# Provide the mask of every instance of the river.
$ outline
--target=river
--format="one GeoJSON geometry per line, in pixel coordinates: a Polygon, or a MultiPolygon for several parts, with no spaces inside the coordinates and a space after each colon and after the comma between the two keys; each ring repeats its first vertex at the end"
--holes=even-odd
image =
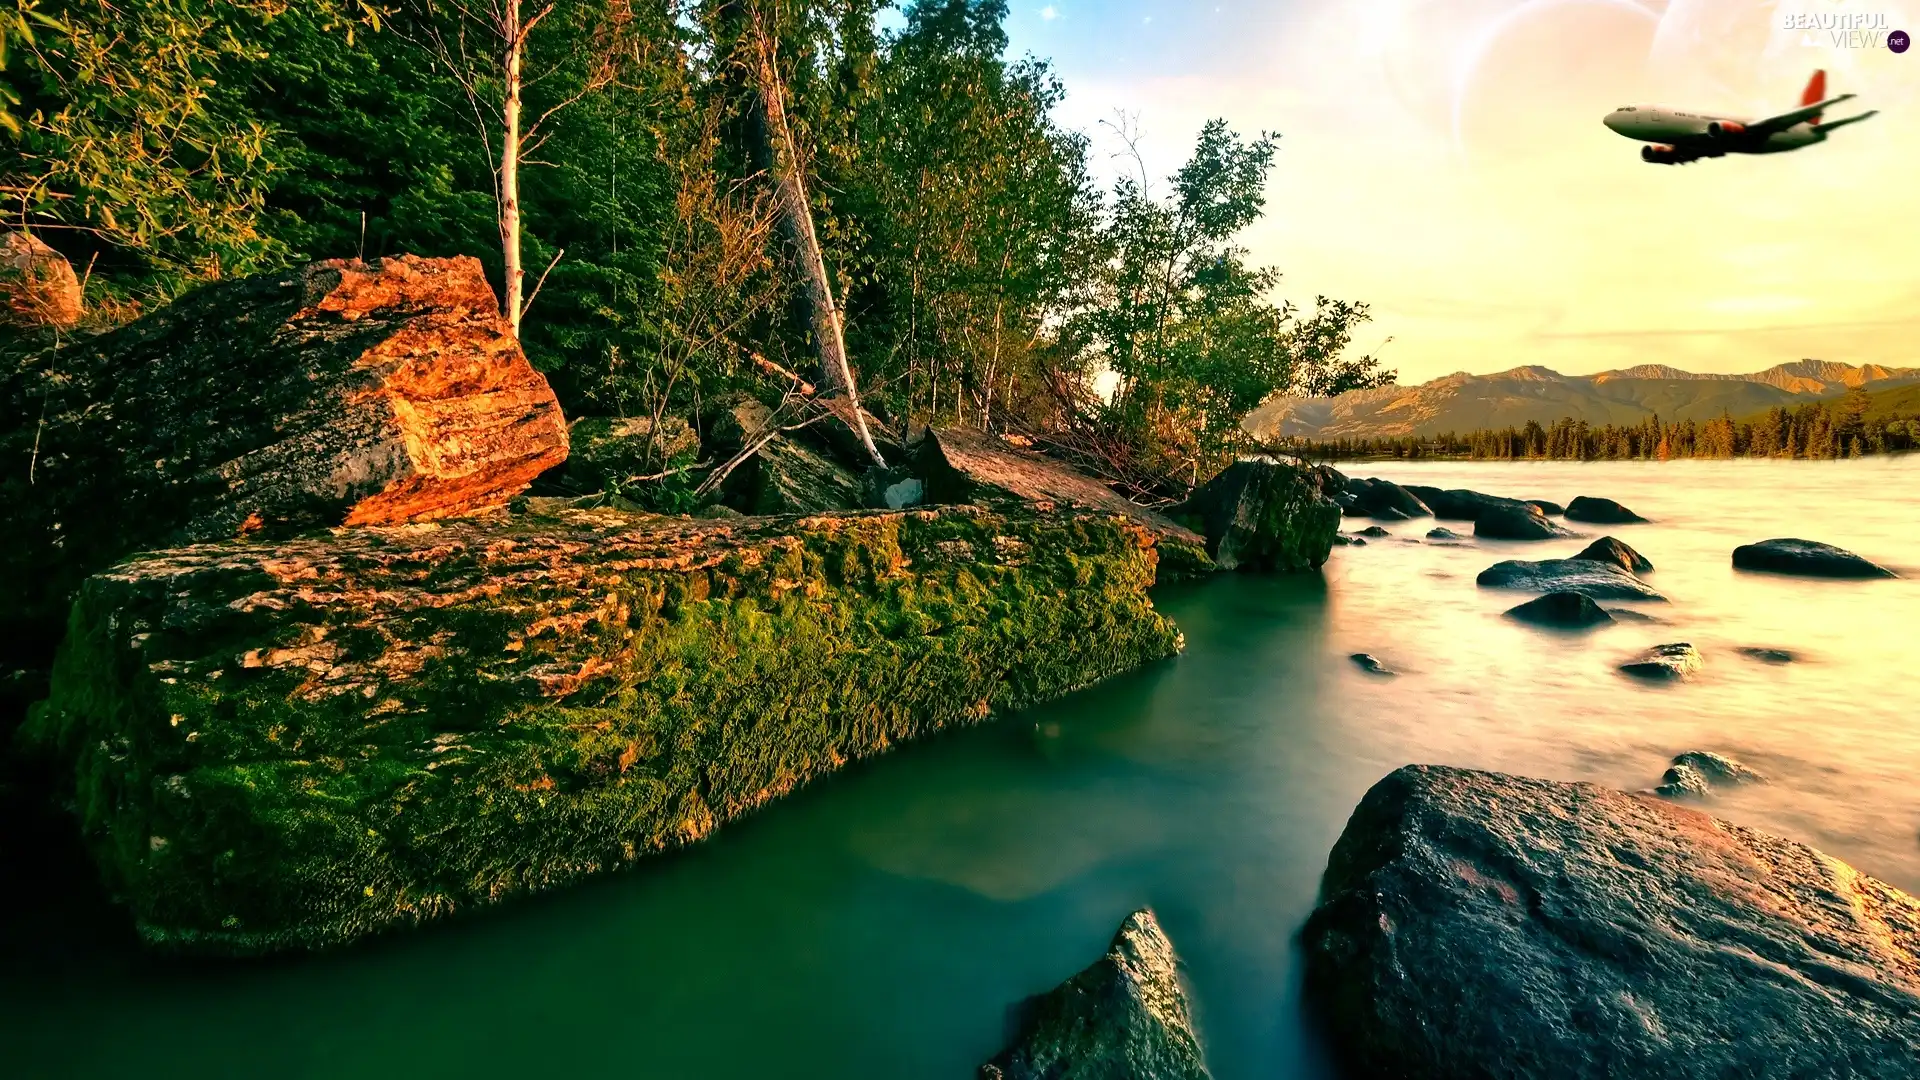
{"type": "Polygon", "coordinates": [[[1909,891],[1920,891],[1920,704],[1913,659],[1920,622],[1920,457],[1817,463],[1359,464],[1349,473],[1565,502],[1579,493],[1617,498],[1656,523],[1581,531],[1620,536],[1657,564],[1649,578],[1673,603],[1641,605],[1662,623],[1622,623],[1580,636],[1529,629],[1499,615],[1526,597],[1476,588],[1475,574],[1500,558],[1569,555],[1587,542],[1427,544],[1431,519],[1388,525],[1395,537],[1336,551],[1323,577],[1224,576],[1155,593],[1188,640],[1185,654],[1039,709],[903,749],[803,791],[698,848],[583,887],[314,959],[184,964],[144,957],[94,917],[96,898],[55,896],[44,908],[84,913],[9,927],[0,946],[0,1043],[10,1077],[329,1077],[964,1078],[1002,1045],[1008,1007],[1090,963],[1129,910],[1152,905],[1185,962],[1210,1060],[1218,1080],[1331,1075],[1300,1009],[1298,937],[1332,844],[1367,786],[1405,762],[1445,763],[1638,789],[1655,784],[1671,755],[1696,748],[1735,756],[1773,779],[1717,798],[1715,813],[1811,843],[1909,891]],[[1905,581],[1811,581],[1733,571],[1736,544],[1783,535],[1833,542],[1900,570],[1905,581]],[[1641,647],[1690,640],[1706,654],[1702,676],[1681,686],[1638,685],[1613,669],[1641,647]],[[1735,651],[1744,645],[1791,649],[1799,662],[1767,665],[1735,651]],[[1347,656],[1373,652],[1399,675],[1366,675],[1347,656]]]}

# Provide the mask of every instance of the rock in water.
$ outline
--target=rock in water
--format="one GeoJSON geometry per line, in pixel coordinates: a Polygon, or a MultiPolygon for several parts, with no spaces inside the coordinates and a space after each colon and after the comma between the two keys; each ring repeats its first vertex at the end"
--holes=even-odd
{"type": "Polygon", "coordinates": [[[1705,776],[1689,764],[1677,763],[1668,768],[1663,775],[1661,784],[1654,789],[1655,794],[1668,798],[1706,798],[1712,794],[1711,784],[1705,776]]]}
{"type": "Polygon", "coordinates": [[[1550,627],[1577,629],[1612,623],[1614,618],[1586,595],[1575,592],[1553,592],[1508,610],[1505,615],[1518,620],[1550,627]]]}
{"type": "Polygon", "coordinates": [[[61,348],[56,366],[31,356],[5,374],[0,442],[11,465],[0,479],[0,501],[9,514],[9,540],[0,556],[0,639],[57,642],[74,590],[84,577],[137,550],[250,534],[281,535],[317,527],[423,521],[500,506],[568,454],[567,430],[555,395],[510,335],[478,260],[399,257],[368,264],[337,260],[280,273],[209,285],[119,330],[61,348]]]}
{"type": "Polygon", "coordinates": [[[1696,1080],[1709,1076],[1755,1080],[1915,1080],[1920,1069],[1920,901],[1810,848],[1655,799],[1584,784],[1564,784],[1441,767],[1409,766],[1383,779],[1364,798],[1332,852],[1317,909],[1303,932],[1308,992],[1354,1076],[1445,1080],[1696,1080]]]}
{"type": "Polygon", "coordinates": [[[1428,540],[1443,541],[1460,541],[1466,538],[1445,527],[1431,529],[1426,535],[1428,540]]]}
{"type": "Polygon", "coordinates": [[[1342,516],[1337,505],[1319,493],[1320,480],[1298,466],[1269,458],[1254,457],[1237,460],[1194,492],[1190,499],[1169,511],[1171,516],[1196,520],[1206,538],[1208,552],[1220,568],[1262,571],[1306,571],[1318,569],[1328,559],[1342,516]]]}
{"type": "Polygon", "coordinates": [[[1208,1074],[1192,1024],[1190,1005],[1178,975],[1176,954],[1150,911],[1136,911],[1122,925],[1105,956],[1057,988],[1024,1004],[1021,1031],[1012,1046],[979,1070],[980,1080],[1207,1080],[1208,1074]]]}
{"type": "Polygon", "coordinates": [[[1797,658],[1796,654],[1788,650],[1765,647],[1740,647],[1736,651],[1746,657],[1770,664],[1787,664],[1795,662],[1797,658]]]}
{"type": "Polygon", "coordinates": [[[1420,498],[1404,487],[1379,478],[1349,480],[1348,490],[1356,499],[1359,506],[1370,515],[1387,520],[1405,520],[1413,518],[1432,516],[1432,511],[1420,498]]]}
{"type": "Polygon", "coordinates": [[[1581,496],[1572,500],[1566,507],[1565,516],[1568,520],[1594,524],[1620,524],[1643,523],[1647,520],[1619,503],[1609,499],[1581,496]]]}
{"type": "Polygon", "coordinates": [[[1524,502],[1546,516],[1563,516],[1566,512],[1564,507],[1560,504],[1546,500],[1536,499],[1529,499],[1524,502]]]}
{"type": "Polygon", "coordinates": [[[24,729],[25,744],[65,775],[96,863],[148,942],[171,949],[239,953],[326,946],[557,886],[696,840],[813,779],[908,740],[1051,699],[1178,650],[1179,631],[1151,608],[1157,538],[1131,519],[1097,511],[997,512],[975,508],[713,521],[534,506],[525,514],[267,542],[234,541],[138,555],[85,582],[45,701],[24,729]]]}
{"type": "Polygon", "coordinates": [[[1635,660],[1621,666],[1619,670],[1626,674],[1645,679],[1662,680],[1686,680],[1698,673],[1703,665],[1702,656],[1691,643],[1674,643],[1654,647],[1635,660]]]}
{"type": "Polygon", "coordinates": [[[1351,661],[1357,665],[1361,670],[1367,673],[1380,676],[1393,676],[1398,673],[1387,667],[1376,657],[1371,654],[1363,653],[1357,653],[1350,656],[1351,661]]]}
{"type": "Polygon", "coordinates": [[[1676,756],[1672,762],[1672,766],[1690,768],[1714,783],[1730,784],[1763,783],[1767,781],[1766,776],[1735,760],[1711,752],[1691,751],[1676,756]]]}
{"type": "Polygon", "coordinates": [[[1356,535],[1364,537],[1377,539],[1390,537],[1392,534],[1382,526],[1374,525],[1358,531],[1356,535]]]}
{"type": "Polygon", "coordinates": [[[1169,518],[1136,505],[1090,477],[1046,455],[1013,446],[989,434],[960,426],[930,429],[917,445],[916,470],[925,480],[924,500],[934,505],[973,504],[988,506],[1049,509],[1062,505],[1100,510],[1125,516],[1154,534],[1160,555],[1162,578],[1187,576],[1212,567],[1205,537],[1169,518]]]}
{"type": "Polygon", "coordinates": [[[1440,519],[1474,521],[1491,509],[1524,510],[1529,506],[1524,501],[1494,496],[1466,489],[1443,490],[1435,487],[1419,485],[1407,485],[1406,490],[1418,497],[1432,509],[1433,515],[1440,519]]]}
{"type": "Polygon", "coordinates": [[[1626,544],[1613,537],[1602,537],[1573,557],[1573,559],[1594,561],[1614,565],[1630,573],[1638,574],[1652,572],[1655,566],[1648,559],[1626,544]]]}
{"type": "Polygon", "coordinates": [[[1737,547],[1733,553],[1733,565],[1740,569],[1795,575],[1837,578],[1892,578],[1897,576],[1894,572],[1848,551],[1827,544],[1799,539],[1775,539],[1737,547]]]}
{"type": "Polygon", "coordinates": [[[1475,520],[1475,537],[1509,540],[1532,541],[1571,537],[1575,534],[1554,523],[1532,507],[1522,504],[1517,507],[1503,507],[1486,510],[1475,520]]]}
{"type": "Polygon", "coordinates": [[[1612,563],[1575,558],[1537,561],[1510,560],[1501,562],[1481,572],[1475,580],[1479,586],[1543,592],[1575,592],[1597,599],[1630,599],[1665,601],[1665,597],[1629,572],[1612,563]]]}
{"type": "Polygon", "coordinates": [[[81,284],[67,259],[37,237],[23,231],[9,231],[0,241],[0,324],[25,329],[51,328],[66,329],[76,325],[85,312],[81,284]]]}

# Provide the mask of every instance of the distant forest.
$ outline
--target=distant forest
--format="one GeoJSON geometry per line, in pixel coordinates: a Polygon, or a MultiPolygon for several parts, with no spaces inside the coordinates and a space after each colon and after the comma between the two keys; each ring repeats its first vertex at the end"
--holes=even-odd
{"type": "Polygon", "coordinates": [[[1791,409],[1780,407],[1739,421],[1729,414],[1702,423],[1691,420],[1667,422],[1654,415],[1636,425],[1594,425],[1568,417],[1546,426],[1530,421],[1524,426],[1424,437],[1370,438],[1297,443],[1293,449],[1319,459],[1386,457],[1407,459],[1452,458],[1479,460],[1639,460],[1763,458],[1834,459],[1920,449],[1920,385],[1871,394],[1856,392],[1836,401],[1810,403],[1791,409]]]}

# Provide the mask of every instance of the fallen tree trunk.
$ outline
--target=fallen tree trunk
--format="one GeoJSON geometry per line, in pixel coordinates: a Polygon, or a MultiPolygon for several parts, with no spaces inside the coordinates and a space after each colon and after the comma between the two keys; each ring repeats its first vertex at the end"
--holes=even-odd
{"type": "Polygon", "coordinates": [[[327,946],[573,881],[691,841],[812,779],[916,737],[1049,699],[1176,651],[1179,633],[1147,601],[1156,566],[1155,535],[1129,519],[1099,512],[999,512],[972,508],[714,522],[573,509],[431,526],[339,530],[332,537],[198,546],[137,556],[84,584],[47,700],[26,727],[25,744],[67,769],[82,829],[111,890],[132,909],[141,935],[154,946],[235,954],[327,946]]]}
{"type": "Polygon", "coordinates": [[[0,435],[6,462],[0,493],[10,516],[9,543],[0,548],[0,626],[16,664],[52,652],[73,590],[85,576],[136,550],[249,534],[281,535],[317,527],[430,520],[501,505],[567,454],[566,428],[553,392],[509,334],[478,260],[406,257],[366,264],[335,259],[292,271],[208,286],[118,331],[13,361],[0,386],[11,424],[0,435]]]}

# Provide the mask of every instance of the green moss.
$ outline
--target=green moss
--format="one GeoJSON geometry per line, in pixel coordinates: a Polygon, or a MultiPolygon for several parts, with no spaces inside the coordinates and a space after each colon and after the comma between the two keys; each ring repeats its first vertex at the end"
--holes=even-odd
{"type": "Polygon", "coordinates": [[[325,946],[571,881],[688,842],[815,777],[909,739],[1056,697],[1176,650],[1179,634],[1146,600],[1157,557],[1137,527],[1099,515],[1022,516],[954,510],[799,519],[743,537],[716,526],[697,536],[603,513],[589,523],[536,521],[346,535],[298,549],[225,545],[145,556],[85,584],[45,702],[24,735],[72,764],[76,810],[106,878],[156,946],[238,953],[325,946]]]}

